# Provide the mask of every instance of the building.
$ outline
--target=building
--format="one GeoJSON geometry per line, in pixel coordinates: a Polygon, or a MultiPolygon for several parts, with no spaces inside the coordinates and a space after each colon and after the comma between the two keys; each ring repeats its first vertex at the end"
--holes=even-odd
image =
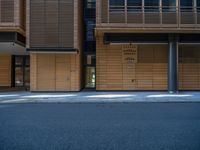
{"type": "Polygon", "coordinates": [[[200,23],[200,1],[196,0],[99,0],[97,3],[96,41],[97,39],[96,52],[97,61],[96,66],[96,90],[167,90],[170,92],[175,92],[178,90],[200,90],[200,45],[199,47],[200,37],[199,31],[200,23]]]}
{"type": "Polygon", "coordinates": [[[175,92],[179,90],[200,90],[200,0],[83,0],[0,0],[0,87],[30,87],[30,91],[79,91],[85,88],[107,91],[108,90],[116,91],[155,90],[165,90],[171,92],[175,92]]]}
{"type": "Polygon", "coordinates": [[[30,76],[30,91],[80,91],[82,88],[82,68],[82,63],[83,51],[82,47],[83,43],[83,4],[82,0],[27,0],[27,31],[26,29],[27,37],[27,41],[26,45],[27,49],[30,53],[30,69],[31,67],[30,76]]]}
{"type": "Polygon", "coordinates": [[[12,87],[25,86],[29,86],[29,73],[30,67],[29,69],[28,53],[26,52],[25,45],[25,4],[26,6],[25,0],[0,0],[0,87],[12,87]]]}

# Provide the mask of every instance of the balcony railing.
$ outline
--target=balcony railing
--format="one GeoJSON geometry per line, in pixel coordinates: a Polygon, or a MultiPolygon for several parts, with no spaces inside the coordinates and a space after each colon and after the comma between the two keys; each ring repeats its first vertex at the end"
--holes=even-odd
{"type": "Polygon", "coordinates": [[[151,7],[143,6],[112,6],[108,7],[108,6],[109,5],[105,6],[105,3],[100,2],[96,5],[102,6],[100,7],[97,6],[97,26],[109,26],[136,27],[169,27],[182,28],[180,27],[187,28],[192,28],[196,27],[196,28],[200,27],[200,7],[167,7],[149,6],[151,7]]]}

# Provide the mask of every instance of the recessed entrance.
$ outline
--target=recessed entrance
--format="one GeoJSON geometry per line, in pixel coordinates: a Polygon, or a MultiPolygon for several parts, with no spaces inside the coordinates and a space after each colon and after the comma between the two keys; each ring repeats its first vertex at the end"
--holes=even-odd
{"type": "Polygon", "coordinates": [[[95,79],[96,81],[95,77],[96,79],[95,74],[96,74],[95,71],[95,67],[86,67],[86,75],[85,84],[85,88],[95,88],[96,84],[95,86],[95,79]]]}
{"type": "Polygon", "coordinates": [[[13,84],[12,82],[14,88],[15,87],[29,87],[30,85],[30,57],[28,56],[13,56],[13,84]]]}
{"type": "Polygon", "coordinates": [[[84,79],[85,77],[84,82],[85,82],[84,84],[84,88],[89,89],[95,89],[96,87],[96,58],[95,54],[86,54],[84,58],[84,79]]]}

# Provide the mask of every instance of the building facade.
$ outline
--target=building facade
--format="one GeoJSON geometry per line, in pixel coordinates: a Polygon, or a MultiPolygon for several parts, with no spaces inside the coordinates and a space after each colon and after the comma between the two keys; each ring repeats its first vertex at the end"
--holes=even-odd
{"type": "Polygon", "coordinates": [[[97,77],[97,90],[168,90],[171,92],[175,92],[178,90],[200,90],[200,49],[199,45],[200,39],[199,33],[200,21],[200,1],[196,0],[101,0],[97,2],[97,16],[96,33],[97,47],[96,51],[97,59],[96,67],[97,77]]]}
{"type": "Polygon", "coordinates": [[[25,21],[25,7],[26,3],[25,0],[0,0],[0,87],[6,87],[29,86],[29,81],[30,83],[29,73],[30,67],[29,69],[28,53],[26,52],[25,45],[25,34],[26,36],[25,30],[26,26],[25,21]]]}
{"type": "Polygon", "coordinates": [[[27,49],[30,53],[30,91],[79,91],[82,87],[82,55],[83,51],[82,47],[83,39],[83,26],[82,22],[83,18],[83,4],[82,0],[32,0],[27,2],[27,49]]]}
{"type": "Polygon", "coordinates": [[[0,87],[30,87],[30,91],[79,91],[84,88],[87,88],[106,91],[109,90],[124,91],[147,90],[165,90],[171,92],[175,92],[179,90],[200,90],[200,0],[83,0],[0,0],[0,87]]]}

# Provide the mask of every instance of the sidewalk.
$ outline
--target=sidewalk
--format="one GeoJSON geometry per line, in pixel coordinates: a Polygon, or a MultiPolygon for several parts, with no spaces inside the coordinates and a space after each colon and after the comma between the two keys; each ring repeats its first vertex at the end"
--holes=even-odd
{"type": "Polygon", "coordinates": [[[81,103],[85,102],[92,103],[99,103],[120,102],[125,102],[123,103],[132,102],[200,102],[200,92],[181,92],[177,94],[169,94],[166,92],[102,92],[88,91],[78,92],[48,93],[34,93],[22,91],[18,91],[20,92],[0,92],[0,104],[7,103],[81,103]]]}

